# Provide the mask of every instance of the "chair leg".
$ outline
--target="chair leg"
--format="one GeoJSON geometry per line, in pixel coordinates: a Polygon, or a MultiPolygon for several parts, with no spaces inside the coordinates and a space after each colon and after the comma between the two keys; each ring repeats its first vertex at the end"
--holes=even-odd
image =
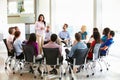
{"type": "Polygon", "coordinates": [[[88,72],[90,64],[91,63],[87,63],[86,62],[85,69],[87,73],[86,77],[89,77],[89,70],[88,72]]]}
{"type": "Polygon", "coordinates": [[[71,79],[74,80],[74,76],[73,78],[74,75],[73,72],[73,68],[75,67],[70,66],[69,69],[70,67],[71,75],[71,79]]]}
{"type": "Polygon", "coordinates": [[[5,69],[7,69],[7,68],[8,63],[10,68],[11,65],[12,57],[10,56],[6,59],[5,64],[5,69]]]}
{"type": "Polygon", "coordinates": [[[70,66],[69,63],[65,70],[64,76],[65,76],[70,66]]]}
{"type": "Polygon", "coordinates": [[[59,79],[61,80],[62,76],[62,66],[60,64],[59,71],[60,76],[59,79]]]}
{"type": "Polygon", "coordinates": [[[100,72],[104,71],[102,70],[102,66],[100,62],[100,61],[101,60],[97,61],[100,66],[100,72]]]}
{"type": "Polygon", "coordinates": [[[104,59],[103,61],[106,67],[106,70],[108,70],[108,64],[109,66],[108,61],[107,63],[104,59]]]}

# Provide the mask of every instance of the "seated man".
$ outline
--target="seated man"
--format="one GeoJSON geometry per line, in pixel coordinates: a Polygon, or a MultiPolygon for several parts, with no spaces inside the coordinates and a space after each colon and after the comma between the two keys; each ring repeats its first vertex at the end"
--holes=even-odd
{"type": "Polygon", "coordinates": [[[70,51],[67,49],[65,50],[69,58],[73,58],[71,57],[73,56],[76,49],[86,49],[87,47],[87,45],[83,42],[81,42],[81,35],[78,33],[75,34],[75,38],[77,42],[74,46],[73,45],[70,51]]]}
{"type": "MultiPolygon", "coordinates": [[[[62,51],[62,46],[61,46],[56,43],[57,37],[57,35],[56,34],[52,34],[50,40],[51,41],[46,44],[42,46],[45,48],[59,48],[60,53],[60,57],[58,58],[60,58],[60,62],[64,61],[63,60],[62,51]]],[[[57,70],[55,69],[54,69],[49,72],[52,74],[57,74],[57,70]]],[[[52,55],[51,54],[51,56],[52,56],[52,55]]]]}
{"type": "Polygon", "coordinates": [[[47,26],[45,32],[44,44],[46,44],[50,41],[50,37],[52,33],[50,30],[50,26],[47,26]]]}
{"type": "Polygon", "coordinates": [[[65,49],[65,51],[67,54],[67,59],[65,59],[69,62],[73,63],[73,57],[76,50],[77,49],[87,49],[87,45],[83,42],[81,40],[81,34],[77,33],[75,35],[76,42],[77,41],[75,45],[73,45],[70,51],[67,49],[65,49]]]}
{"type": "Polygon", "coordinates": [[[59,33],[59,38],[60,36],[61,42],[63,42],[65,44],[65,48],[66,47],[70,40],[70,35],[68,31],[67,32],[68,24],[64,24],[63,29],[64,30],[59,33]]]}
{"type": "Polygon", "coordinates": [[[105,42],[101,44],[100,49],[100,56],[105,56],[108,49],[110,45],[114,42],[113,39],[114,35],[115,35],[114,31],[110,31],[108,34],[108,38],[105,42]]]}

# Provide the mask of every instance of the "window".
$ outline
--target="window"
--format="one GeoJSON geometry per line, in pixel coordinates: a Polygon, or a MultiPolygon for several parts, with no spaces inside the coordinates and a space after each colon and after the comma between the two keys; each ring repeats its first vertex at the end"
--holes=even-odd
{"type": "Polygon", "coordinates": [[[17,14],[21,13],[21,12],[26,14],[30,13],[34,13],[34,0],[8,0],[8,14],[17,14]],[[29,4],[29,5],[28,6],[28,4],[29,4]]]}
{"type": "Polygon", "coordinates": [[[8,14],[16,14],[17,12],[17,2],[16,1],[12,1],[8,0],[8,14]]]}
{"type": "Polygon", "coordinates": [[[86,25],[87,27],[87,31],[90,32],[93,27],[93,0],[51,0],[55,2],[51,2],[56,4],[54,5],[52,5],[52,13],[53,11],[52,15],[53,17],[52,23],[53,27],[56,27],[51,29],[56,29],[52,31],[55,31],[57,34],[61,29],[62,31],[62,27],[64,23],[67,23],[69,25],[68,29],[71,34],[72,37],[74,37],[74,33],[80,31],[80,27],[83,25],[86,25]]]}

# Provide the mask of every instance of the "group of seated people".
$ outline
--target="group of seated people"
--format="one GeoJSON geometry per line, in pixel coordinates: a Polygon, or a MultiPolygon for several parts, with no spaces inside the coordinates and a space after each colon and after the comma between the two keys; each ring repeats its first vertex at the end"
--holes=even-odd
{"type": "MultiPolygon", "coordinates": [[[[100,54],[101,56],[105,56],[106,54],[106,52],[110,45],[114,42],[113,39],[114,35],[115,35],[114,31],[110,30],[109,28],[105,28],[103,31],[103,35],[104,35],[101,39],[100,34],[97,28],[93,28],[93,34],[91,35],[91,39],[89,40],[92,40],[87,43],[83,42],[82,39],[82,34],[79,32],[75,33],[75,43],[72,45],[71,50],[67,49],[65,49],[65,51],[67,55],[70,58],[68,59],[72,59],[72,55],[73,56],[76,49],[84,49],[89,48],[91,49],[88,55],[88,59],[92,59],[93,57],[93,49],[96,43],[101,43],[100,50],[100,54]]],[[[10,34],[8,38],[7,39],[7,44],[10,51],[12,51],[14,48],[16,53],[16,58],[23,59],[24,59],[24,55],[22,47],[23,42],[20,38],[20,35],[21,33],[19,29],[15,29],[15,27],[11,27],[13,28],[9,28],[9,34],[10,34]]],[[[66,24],[65,23],[63,27],[63,31],[61,31],[57,37],[57,34],[52,33],[50,36],[49,41],[45,40],[48,41],[41,47],[46,48],[59,48],[60,54],[60,58],[61,62],[63,62],[62,47],[62,46],[57,43],[58,36],[59,36],[60,37],[62,42],[66,44],[64,45],[67,46],[67,42],[71,39],[70,38],[68,31],[66,31],[66,28],[69,26],[66,24]]],[[[43,54],[39,54],[38,44],[36,40],[36,35],[35,33],[31,33],[29,38],[26,42],[25,40],[25,44],[28,44],[34,46],[35,50],[35,53],[36,59],[41,59],[43,56],[43,54]]],[[[55,69],[54,69],[49,72],[52,74],[57,74],[57,70],[55,69]]],[[[38,71],[40,72],[39,68],[38,71]]]]}

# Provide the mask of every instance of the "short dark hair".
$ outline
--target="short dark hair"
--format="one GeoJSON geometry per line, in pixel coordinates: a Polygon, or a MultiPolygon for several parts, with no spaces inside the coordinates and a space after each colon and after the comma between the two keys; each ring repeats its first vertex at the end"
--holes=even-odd
{"type": "Polygon", "coordinates": [[[68,28],[68,24],[65,23],[64,26],[65,24],[66,28],[68,28]]]}
{"type": "Polygon", "coordinates": [[[52,34],[51,37],[51,41],[55,42],[57,39],[57,35],[56,34],[52,34]]]}
{"type": "Polygon", "coordinates": [[[110,34],[113,38],[115,36],[115,32],[114,31],[110,31],[110,34]]]}
{"type": "Polygon", "coordinates": [[[79,33],[75,33],[75,39],[78,41],[82,40],[81,39],[81,34],[79,33]]]}
{"type": "Polygon", "coordinates": [[[12,35],[13,31],[14,28],[13,27],[9,27],[8,31],[10,35],[11,33],[12,35]]]}
{"type": "Polygon", "coordinates": [[[15,32],[14,36],[15,34],[15,38],[19,37],[21,33],[20,31],[15,31],[15,32]]]}

